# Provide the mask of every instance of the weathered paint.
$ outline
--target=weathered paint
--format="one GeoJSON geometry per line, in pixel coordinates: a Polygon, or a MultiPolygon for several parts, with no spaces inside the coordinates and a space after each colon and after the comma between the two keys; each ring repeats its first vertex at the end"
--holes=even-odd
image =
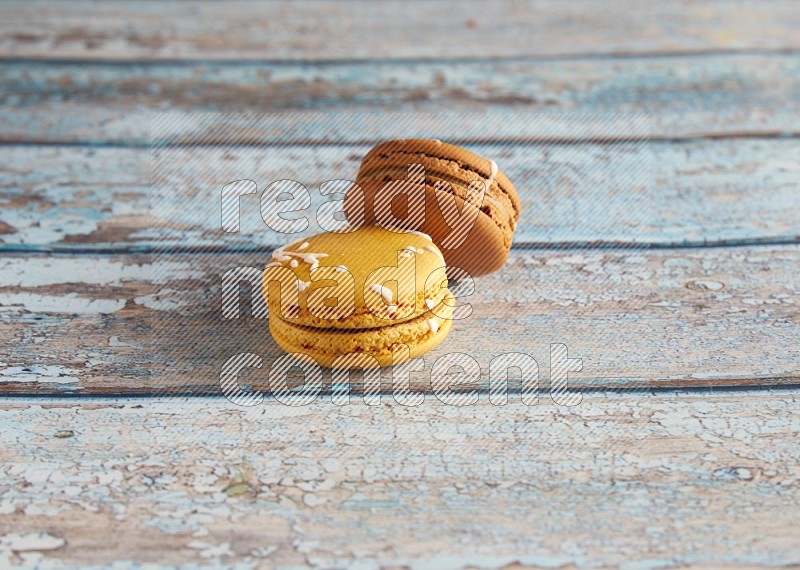
{"type": "Polygon", "coordinates": [[[547,400],[531,408],[516,402],[504,407],[491,406],[484,397],[473,406],[451,407],[434,400],[410,409],[387,399],[377,408],[358,402],[341,407],[320,401],[300,409],[271,403],[247,410],[223,400],[84,399],[78,404],[56,399],[26,399],[0,404],[0,421],[6,428],[0,443],[0,513],[0,559],[25,560],[24,554],[41,559],[42,568],[102,565],[117,559],[127,564],[226,566],[280,568],[332,567],[440,569],[483,568],[642,568],[791,566],[799,560],[795,529],[800,525],[800,449],[797,445],[799,395],[797,389],[701,393],[589,394],[580,405],[566,409],[547,400]]]}
{"type": "MultiPolygon", "coordinates": [[[[800,237],[800,193],[796,187],[800,158],[800,142],[793,140],[734,139],[709,141],[563,145],[555,144],[520,145],[496,143],[471,143],[466,146],[486,156],[492,156],[516,184],[524,209],[514,238],[517,244],[560,244],[617,241],[659,246],[796,239],[800,237]]],[[[64,251],[90,249],[138,250],[166,241],[181,247],[199,246],[219,248],[264,247],[281,239],[260,219],[258,195],[241,200],[241,234],[224,234],[219,225],[219,192],[224,183],[243,178],[254,179],[262,190],[274,180],[289,178],[305,183],[312,198],[310,231],[315,231],[314,215],[323,200],[318,187],[324,181],[337,178],[353,179],[369,145],[333,146],[250,148],[185,148],[162,150],[160,182],[152,192],[149,186],[151,164],[149,150],[140,149],[7,146],[3,151],[15,168],[0,175],[0,200],[3,221],[14,229],[0,235],[0,248],[14,251],[64,251]],[[151,217],[151,197],[168,194],[176,196],[170,213],[151,217]]]]}
{"type": "MultiPolygon", "coordinates": [[[[476,280],[476,294],[463,299],[474,307],[470,318],[456,323],[446,341],[425,358],[427,371],[437,357],[450,352],[466,352],[478,360],[486,383],[490,359],[512,350],[528,352],[539,362],[543,387],[549,377],[549,344],[566,343],[571,357],[584,359],[584,370],[571,376],[582,389],[609,387],[629,390],[670,386],[790,385],[800,380],[798,301],[800,297],[800,246],[739,247],[636,251],[573,250],[569,251],[514,250],[502,271],[476,280]]],[[[0,317],[0,341],[6,347],[5,366],[47,365],[68,367],[81,370],[76,386],[85,392],[146,393],[163,388],[196,392],[217,391],[219,370],[225,359],[239,352],[254,351],[263,356],[266,366],[248,380],[258,389],[267,389],[269,365],[280,353],[267,332],[264,320],[224,321],[219,314],[221,274],[238,265],[264,265],[268,252],[229,254],[157,256],[149,266],[145,257],[91,255],[1,258],[0,317]]],[[[37,382],[4,382],[5,392],[45,393],[54,387],[45,376],[37,382]]],[[[414,379],[415,388],[431,389],[424,372],[414,379]]]]}
{"type": "MultiPolygon", "coordinates": [[[[424,2],[424,8],[362,2],[236,3],[238,4],[5,2],[0,26],[1,140],[20,142],[25,148],[4,147],[0,235],[4,250],[95,249],[90,255],[0,258],[0,393],[82,395],[77,404],[61,398],[8,399],[0,404],[0,564],[42,568],[169,567],[324,567],[436,569],[483,568],[591,568],[768,567],[798,565],[798,390],[774,385],[798,382],[798,249],[774,245],[798,237],[796,141],[739,138],[798,134],[797,2],[747,3],[729,0],[685,4],[542,0],[535,2],[424,2]],[[570,355],[585,358],[585,386],[627,388],[617,393],[588,392],[577,408],[561,408],[543,397],[537,407],[507,406],[446,407],[430,394],[420,408],[404,408],[386,397],[382,406],[333,406],[326,396],[301,409],[268,403],[249,410],[218,400],[91,398],[86,393],[151,393],[172,367],[196,366],[183,380],[198,394],[213,361],[189,361],[205,337],[172,336],[173,349],[153,350],[150,335],[172,331],[168,319],[207,305],[220,269],[250,256],[160,259],[153,275],[144,256],[99,254],[104,247],[133,253],[154,238],[147,215],[148,152],[106,146],[147,145],[152,111],[252,111],[324,108],[482,109],[488,106],[546,111],[650,113],[653,139],[730,138],[653,145],[654,209],[637,235],[654,244],[772,242],[760,247],[635,252],[515,251],[505,271],[478,283],[476,318],[447,341],[452,345],[504,351],[508,336],[544,348],[553,335],[577,341],[570,355]],[[650,393],[672,384],[701,390],[650,393]],[[76,142],[76,149],[30,144],[76,142]],[[758,386],[751,390],[719,390],[730,385],[758,386]],[[299,63],[311,56],[336,62],[299,63]]],[[[558,195],[524,194],[536,222],[517,235],[538,243],[614,237],[613,220],[546,225],[558,195]]],[[[536,181],[535,168],[559,166],[582,176],[601,164],[621,164],[615,145],[576,145],[575,132],[550,130],[535,140],[567,140],[576,152],[537,157],[519,179],[536,181]]],[[[213,344],[249,340],[268,360],[275,354],[260,322],[223,330],[200,318],[213,344]]],[[[513,124],[488,133],[479,120],[460,124],[458,136],[470,144],[514,138],[513,124]]],[[[373,140],[381,133],[355,130],[334,143],[373,140]]],[[[452,124],[426,122],[424,136],[443,137],[452,124]]],[[[621,138],[600,123],[583,138],[621,138]]],[[[308,171],[325,177],[336,149],[308,171]]],[[[283,150],[281,172],[313,155],[295,157],[283,150]]],[[[178,228],[178,239],[197,241],[198,228],[178,228]]],[[[256,130],[245,143],[263,144],[270,133],[256,130]]],[[[350,168],[358,161],[344,154],[339,166],[350,168]]],[[[187,158],[206,161],[209,155],[187,151],[187,158]]],[[[234,153],[238,166],[257,163],[234,153]]],[[[576,205],[592,210],[584,193],[576,205]]]]}
{"type": "MultiPolygon", "coordinates": [[[[611,139],[622,135],[607,118],[624,113],[647,113],[650,117],[649,137],[666,139],[714,136],[799,134],[800,61],[792,54],[708,54],[703,57],[679,55],[655,58],[477,61],[317,63],[219,63],[124,64],[96,62],[67,67],[57,62],[0,62],[0,81],[5,87],[0,119],[4,125],[0,138],[4,142],[149,144],[151,120],[156,112],[241,112],[252,113],[321,110],[384,110],[433,111],[445,109],[481,112],[488,108],[522,109],[543,113],[584,113],[607,114],[597,120],[593,130],[549,132],[550,137],[611,139]]],[[[451,139],[456,128],[460,138],[496,139],[505,136],[546,136],[548,132],[511,119],[491,127],[462,120],[441,125],[430,119],[405,128],[403,135],[451,139]]],[[[184,141],[202,142],[220,131],[218,125],[185,124],[176,131],[184,141]]],[[[355,133],[337,133],[334,143],[380,139],[383,133],[362,127],[355,133]]],[[[237,143],[263,144],[277,137],[274,129],[251,129],[237,143]]],[[[310,126],[303,130],[302,137],[320,138],[327,134],[310,126]]]]}
{"type": "Polygon", "coordinates": [[[574,56],[679,53],[800,48],[796,32],[797,10],[793,0],[781,0],[743,5],[735,0],[715,0],[676,7],[668,3],[648,3],[645,10],[637,0],[618,0],[600,5],[593,0],[494,1],[489,9],[481,0],[444,0],[409,11],[402,3],[374,3],[367,0],[339,1],[238,1],[229,6],[205,3],[199,7],[176,0],[105,7],[86,0],[54,4],[43,1],[19,0],[4,4],[4,17],[0,31],[0,49],[6,57],[42,57],[55,59],[168,60],[214,59],[239,61],[268,59],[281,61],[375,59],[425,59],[494,58],[529,56],[574,56]]]}

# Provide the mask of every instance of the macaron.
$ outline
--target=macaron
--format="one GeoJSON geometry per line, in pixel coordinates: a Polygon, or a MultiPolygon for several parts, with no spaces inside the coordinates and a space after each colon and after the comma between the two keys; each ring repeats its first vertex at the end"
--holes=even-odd
{"type": "Polygon", "coordinates": [[[387,141],[370,150],[362,161],[354,186],[347,193],[344,203],[345,214],[352,225],[373,224],[385,227],[400,227],[425,232],[442,250],[447,265],[462,268],[473,276],[488,274],[500,268],[508,257],[521,208],[516,188],[493,160],[482,157],[466,149],[434,139],[402,139],[387,141]]]}
{"type": "Polygon", "coordinates": [[[340,233],[325,233],[297,241],[274,251],[270,262],[264,270],[262,291],[268,306],[270,331],[277,344],[288,352],[309,354],[322,366],[332,366],[336,359],[348,354],[369,355],[381,366],[390,365],[398,344],[408,346],[410,357],[415,358],[439,344],[449,332],[453,308],[448,284],[443,256],[429,236],[419,232],[392,231],[376,226],[365,227],[340,233]]]}

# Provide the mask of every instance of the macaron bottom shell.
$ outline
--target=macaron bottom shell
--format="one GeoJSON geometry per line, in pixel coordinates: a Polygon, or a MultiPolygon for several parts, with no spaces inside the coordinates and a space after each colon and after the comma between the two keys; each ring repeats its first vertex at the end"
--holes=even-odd
{"type": "MultiPolygon", "coordinates": [[[[441,317],[427,312],[409,321],[400,322],[379,328],[350,330],[336,329],[321,329],[293,324],[271,313],[269,319],[270,332],[278,345],[287,352],[305,354],[314,358],[319,365],[328,368],[332,367],[337,358],[347,354],[373,356],[380,366],[391,366],[393,362],[393,346],[404,343],[409,349],[409,358],[416,358],[438,346],[446,337],[452,325],[452,307],[441,303],[435,310],[441,317]]],[[[344,367],[356,367],[366,365],[371,361],[367,358],[347,360],[354,363],[344,367]]]]}

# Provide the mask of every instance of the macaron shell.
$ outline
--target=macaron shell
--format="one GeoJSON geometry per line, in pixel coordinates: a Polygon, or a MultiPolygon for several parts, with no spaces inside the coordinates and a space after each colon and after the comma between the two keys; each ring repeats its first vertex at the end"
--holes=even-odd
{"type": "MultiPolygon", "coordinates": [[[[423,291],[418,291],[415,303],[415,312],[409,316],[401,316],[388,310],[380,310],[374,314],[365,310],[350,315],[344,318],[337,318],[335,314],[323,315],[314,314],[309,310],[307,301],[299,303],[301,307],[296,313],[292,313],[295,307],[288,307],[282,313],[277,296],[270,295],[268,305],[270,314],[280,315],[284,319],[294,324],[321,329],[342,329],[340,330],[379,328],[415,318],[419,315],[419,310],[429,302],[438,304],[448,295],[447,282],[438,282],[435,286],[423,291]]],[[[299,295],[306,294],[305,300],[311,289],[299,295]]]]}
{"type": "MultiPolygon", "coordinates": [[[[510,228],[501,229],[489,216],[480,211],[474,218],[474,222],[463,242],[453,249],[441,248],[447,267],[459,267],[464,269],[473,277],[487,274],[499,269],[508,258],[513,232],[510,228]]],[[[425,190],[425,221],[421,230],[430,235],[435,243],[444,244],[452,232],[437,204],[436,197],[437,191],[426,185],[425,190]]],[[[381,192],[381,185],[366,182],[363,186],[366,204],[371,204],[381,192]]],[[[365,210],[367,223],[376,223],[376,218],[370,207],[366,205],[365,210]]],[[[457,197],[453,197],[460,210],[473,208],[474,207],[457,197]]],[[[347,212],[347,200],[344,206],[347,212]]]]}
{"type": "MultiPolygon", "coordinates": [[[[430,235],[440,248],[448,265],[464,268],[473,276],[487,274],[500,268],[507,259],[520,209],[520,204],[515,188],[504,174],[498,170],[492,179],[492,162],[460,147],[423,139],[411,139],[383,143],[368,153],[362,164],[356,181],[363,193],[363,203],[357,199],[357,191],[353,190],[346,196],[344,205],[347,218],[353,220],[360,218],[362,209],[365,223],[377,224],[375,206],[385,191],[384,186],[394,181],[409,180],[408,166],[412,164],[421,164],[425,170],[424,194],[425,204],[425,218],[419,229],[430,235]],[[453,231],[440,210],[438,197],[453,200],[461,213],[468,211],[474,216],[474,222],[462,242],[454,247],[448,243],[453,231]],[[488,180],[489,184],[478,212],[474,212],[475,207],[469,184],[488,180]]],[[[391,212],[401,218],[406,213],[392,206],[391,212]]]]}
{"type": "Polygon", "coordinates": [[[320,366],[331,367],[340,356],[354,354],[371,356],[375,358],[380,366],[392,366],[392,347],[397,344],[405,344],[409,349],[410,358],[416,358],[438,346],[448,334],[452,324],[452,309],[442,304],[435,310],[441,317],[428,312],[412,320],[383,327],[379,329],[348,330],[320,329],[295,325],[271,314],[269,320],[270,331],[277,344],[286,352],[307,354],[315,359],[320,366]],[[439,328],[434,333],[428,320],[434,320],[439,328]]]}
{"type": "Polygon", "coordinates": [[[385,169],[400,169],[404,175],[410,163],[422,164],[428,172],[435,173],[439,178],[449,179],[465,188],[473,181],[489,181],[487,196],[501,204],[509,218],[509,223],[513,230],[521,209],[521,204],[515,187],[502,170],[497,169],[492,177],[492,161],[461,147],[432,139],[400,139],[385,142],[370,150],[361,162],[358,178],[366,177],[385,169]]]}
{"type": "Polygon", "coordinates": [[[369,226],[351,232],[320,234],[294,243],[275,252],[274,259],[265,270],[262,291],[268,303],[270,314],[281,315],[294,324],[319,328],[363,329],[382,327],[413,318],[428,310],[427,303],[439,303],[447,293],[447,278],[441,253],[427,236],[369,226]],[[286,303],[283,290],[279,299],[277,283],[269,284],[279,272],[286,274],[287,268],[303,283],[297,295],[297,305],[285,306],[282,313],[280,303],[286,303]],[[326,310],[320,299],[327,296],[340,298],[339,305],[352,307],[352,312],[342,309],[326,310]],[[308,261],[316,261],[320,269],[315,272],[313,282],[308,261]],[[397,267],[399,262],[404,272],[378,269],[397,267]],[[384,281],[387,291],[372,286],[384,281]],[[396,277],[401,283],[385,281],[386,277],[396,277]],[[281,265],[281,270],[270,268],[281,265]],[[314,257],[323,253],[326,257],[314,257]],[[389,303],[384,295],[391,297],[389,303]],[[340,272],[337,267],[347,269],[340,272]]]}

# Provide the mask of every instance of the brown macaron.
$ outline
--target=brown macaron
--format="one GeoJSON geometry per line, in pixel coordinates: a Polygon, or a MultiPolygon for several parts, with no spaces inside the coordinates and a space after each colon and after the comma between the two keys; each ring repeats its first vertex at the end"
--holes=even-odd
{"type": "Polygon", "coordinates": [[[430,236],[442,252],[448,267],[460,267],[473,276],[488,274],[500,268],[507,259],[521,206],[516,190],[511,182],[492,160],[482,157],[463,148],[433,139],[400,139],[385,142],[372,149],[363,159],[356,180],[358,186],[350,189],[344,203],[346,215],[351,224],[375,224],[387,227],[397,227],[424,232],[430,236]]]}

